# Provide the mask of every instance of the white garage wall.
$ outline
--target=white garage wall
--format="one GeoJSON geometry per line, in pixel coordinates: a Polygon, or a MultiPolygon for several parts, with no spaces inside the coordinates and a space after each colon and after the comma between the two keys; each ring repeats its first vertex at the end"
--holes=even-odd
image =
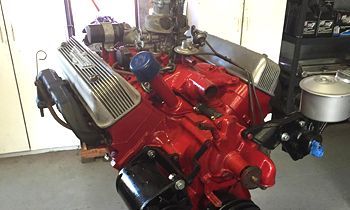
{"type": "Polygon", "coordinates": [[[241,29],[242,25],[243,5],[244,0],[219,0],[215,1],[211,0],[188,0],[188,10],[187,12],[190,25],[196,25],[197,29],[203,30],[209,33],[238,44],[240,43],[241,29]]]}
{"type": "Polygon", "coordinates": [[[264,54],[268,55],[269,58],[278,63],[279,61],[280,50],[282,41],[283,30],[286,6],[288,0],[245,0],[245,6],[243,26],[241,45],[245,47],[254,51],[264,54]]]}
{"type": "Polygon", "coordinates": [[[243,46],[260,53],[265,54],[275,62],[279,62],[279,57],[282,38],[286,4],[287,0],[215,0],[188,0],[188,11],[189,23],[196,25],[199,29],[207,31],[209,33],[243,46]]]}
{"type": "Polygon", "coordinates": [[[18,87],[21,99],[30,145],[32,150],[38,150],[50,148],[65,147],[78,147],[79,141],[72,132],[59,125],[51,116],[47,110],[45,110],[45,117],[41,118],[36,103],[36,98],[37,94],[34,82],[36,75],[36,52],[43,49],[47,54],[47,60],[39,62],[39,69],[52,68],[59,72],[59,69],[56,65],[56,58],[57,48],[66,38],[66,25],[63,1],[57,0],[52,1],[38,0],[27,1],[15,0],[1,0],[8,34],[8,39],[14,64],[14,70],[17,77],[18,87]]]}

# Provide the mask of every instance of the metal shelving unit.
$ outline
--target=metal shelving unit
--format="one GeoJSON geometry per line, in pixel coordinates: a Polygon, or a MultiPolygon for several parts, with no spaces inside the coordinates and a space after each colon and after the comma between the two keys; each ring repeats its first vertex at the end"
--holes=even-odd
{"type": "Polygon", "coordinates": [[[326,74],[331,73],[340,68],[346,68],[350,63],[350,37],[303,37],[303,30],[308,4],[308,0],[294,1],[296,0],[289,0],[287,4],[294,4],[299,1],[300,8],[298,17],[294,17],[295,27],[291,35],[291,29],[287,32],[286,27],[287,21],[290,21],[288,15],[290,15],[287,10],[285,21],[285,31],[283,35],[280,58],[281,74],[281,97],[273,106],[279,111],[285,113],[290,113],[298,109],[298,96],[300,92],[299,85],[300,80],[307,75],[322,73],[326,74]]]}

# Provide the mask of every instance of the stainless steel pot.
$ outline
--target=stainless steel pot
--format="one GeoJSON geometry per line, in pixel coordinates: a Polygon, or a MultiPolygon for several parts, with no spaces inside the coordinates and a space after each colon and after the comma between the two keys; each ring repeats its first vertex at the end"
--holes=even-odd
{"type": "Polygon", "coordinates": [[[338,73],[336,77],[332,76],[323,75],[319,75],[305,78],[300,82],[300,86],[302,90],[300,108],[300,112],[310,119],[322,122],[340,122],[350,118],[350,84],[346,82],[348,78],[344,78],[344,75],[338,73]]]}

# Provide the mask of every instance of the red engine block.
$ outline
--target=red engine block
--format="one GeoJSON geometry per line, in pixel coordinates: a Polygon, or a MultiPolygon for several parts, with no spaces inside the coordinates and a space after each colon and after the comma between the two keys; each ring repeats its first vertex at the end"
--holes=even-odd
{"type": "MultiPolygon", "coordinates": [[[[184,174],[189,174],[194,168],[193,158],[197,151],[205,144],[208,148],[198,161],[200,171],[193,181],[186,189],[194,208],[198,209],[210,202],[217,207],[221,206],[222,202],[213,192],[220,190],[225,190],[240,199],[250,199],[249,189],[258,187],[265,188],[275,184],[275,166],[269,156],[262,152],[257,144],[250,140],[243,139],[241,133],[247,126],[252,124],[252,117],[249,110],[249,88],[246,82],[237,77],[230,75],[224,68],[211,65],[193,57],[190,62],[183,58],[178,61],[174,72],[159,74],[151,83],[152,91],[148,94],[134,76],[126,73],[124,77],[142,94],[142,101],[137,107],[108,129],[112,140],[110,151],[116,169],[120,169],[144,147],[149,146],[158,147],[170,155],[177,155],[179,164],[184,174]],[[210,117],[198,111],[198,104],[204,104],[222,115],[219,117],[210,117]]],[[[270,111],[269,105],[270,97],[257,89],[257,94],[264,116],[270,111]]]]}

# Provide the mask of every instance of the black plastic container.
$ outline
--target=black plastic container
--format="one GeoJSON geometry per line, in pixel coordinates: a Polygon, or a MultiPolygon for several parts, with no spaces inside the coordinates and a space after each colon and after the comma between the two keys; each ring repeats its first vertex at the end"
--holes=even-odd
{"type": "Polygon", "coordinates": [[[314,37],[316,36],[316,32],[318,24],[318,20],[317,16],[310,11],[308,11],[306,15],[306,18],[304,22],[303,32],[302,37],[314,37]]]}
{"type": "Polygon", "coordinates": [[[285,19],[284,33],[296,37],[315,37],[317,28],[318,20],[318,13],[313,10],[313,7],[310,7],[310,5],[315,5],[309,3],[314,0],[289,0],[287,4],[286,14],[285,19]]]}
{"type": "Polygon", "coordinates": [[[339,12],[337,15],[336,20],[336,25],[335,23],[334,31],[333,35],[336,36],[350,36],[350,12],[348,13],[343,12],[339,12]]]}
{"type": "Polygon", "coordinates": [[[296,37],[302,38],[309,37],[331,37],[333,34],[334,24],[336,20],[336,16],[333,10],[334,0],[288,0],[285,20],[284,33],[291,36],[296,37]]]}
{"type": "Polygon", "coordinates": [[[334,2],[325,2],[319,5],[319,16],[318,20],[316,36],[319,37],[329,37],[333,36],[334,24],[335,26],[336,18],[336,14],[333,10],[334,2]]]}

